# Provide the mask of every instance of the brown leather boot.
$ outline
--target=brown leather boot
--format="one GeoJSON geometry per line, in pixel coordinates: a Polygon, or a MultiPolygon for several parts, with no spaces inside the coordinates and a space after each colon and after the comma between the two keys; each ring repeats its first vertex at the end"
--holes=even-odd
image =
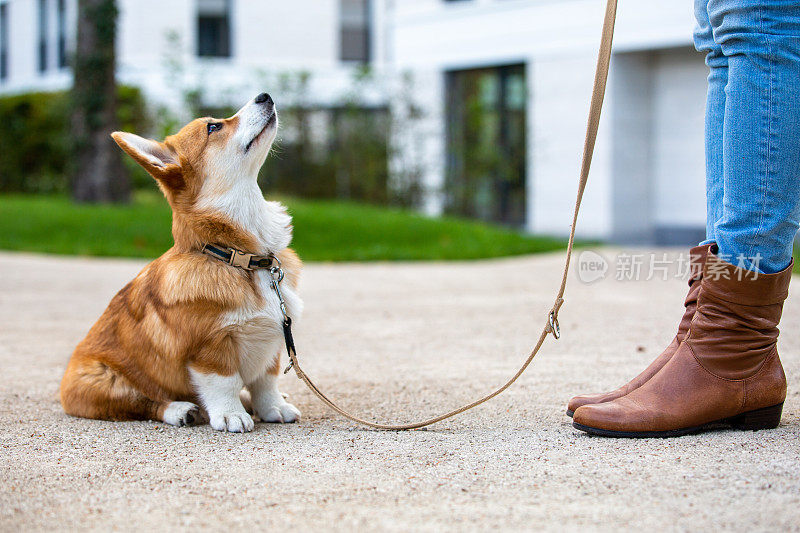
{"type": "Polygon", "coordinates": [[[576,428],[593,434],[617,437],[672,437],[700,431],[721,425],[750,430],[773,428],[779,424],[787,389],[786,380],[777,351],[778,326],[791,277],[792,266],[777,274],[758,274],[738,268],[718,258],[713,248],[706,261],[696,312],[688,334],[674,355],[660,371],[642,386],[627,395],[610,402],[583,406],[575,411],[573,424],[576,428]]]}
{"type": "Polygon", "coordinates": [[[707,254],[711,244],[694,247],[690,251],[690,271],[689,290],[685,300],[685,311],[678,326],[678,330],[676,335],[668,346],[645,370],[626,384],[613,391],[604,393],[575,396],[568,402],[567,415],[572,417],[575,410],[584,405],[608,402],[621,397],[641,386],[659,371],[672,357],[688,331],[692,318],[695,313],[702,275],[707,254]]]}

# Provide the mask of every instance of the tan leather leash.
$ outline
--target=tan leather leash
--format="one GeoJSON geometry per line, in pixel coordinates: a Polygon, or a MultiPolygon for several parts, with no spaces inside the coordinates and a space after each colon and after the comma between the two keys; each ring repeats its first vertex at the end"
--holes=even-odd
{"type": "Polygon", "coordinates": [[[590,168],[597,135],[608,75],[616,16],[617,0],[608,0],[605,17],[589,114],[577,195],[569,238],[562,281],[554,304],[549,313],[547,322],[536,344],[525,362],[512,378],[495,391],[471,403],[439,416],[420,422],[394,425],[371,422],[353,415],[341,408],[321,391],[301,368],[299,363],[291,333],[291,320],[285,313],[285,308],[279,286],[283,276],[279,265],[272,270],[273,276],[272,286],[279,298],[284,315],[284,330],[288,354],[291,362],[285,373],[293,367],[297,375],[319,399],[331,409],[350,420],[376,429],[397,430],[405,430],[416,429],[436,423],[471,409],[497,396],[513,384],[524,372],[537,354],[548,334],[552,333],[557,340],[561,335],[557,316],[563,302],[573,248],[577,219],[590,168]]]}

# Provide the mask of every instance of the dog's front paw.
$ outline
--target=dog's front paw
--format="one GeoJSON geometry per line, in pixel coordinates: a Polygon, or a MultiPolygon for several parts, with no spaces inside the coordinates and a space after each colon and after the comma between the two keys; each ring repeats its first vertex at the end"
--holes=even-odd
{"type": "Polygon", "coordinates": [[[268,400],[260,402],[254,406],[259,417],[262,421],[272,423],[293,423],[299,420],[301,416],[300,411],[293,405],[285,400],[282,395],[273,395],[268,400]]]}
{"type": "Polygon", "coordinates": [[[249,432],[253,430],[254,424],[252,417],[245,411],[235,411],[233,412],[210,414],[210,424],[214,430],[240,433],[249,432]]]}
{"type": "Polygon", "coordinates": [[[165,409],[162,418],[164,422],[171,425],[180,427],[187,426],[191,426],[201,421],[202,417],[199,407],[195,404],[190,402],[172,401],[165,409]]]}

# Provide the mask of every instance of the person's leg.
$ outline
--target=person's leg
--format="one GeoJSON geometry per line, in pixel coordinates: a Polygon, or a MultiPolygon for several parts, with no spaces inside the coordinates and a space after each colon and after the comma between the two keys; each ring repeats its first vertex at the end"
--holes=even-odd
{"type": "Polygon", "coordinates": [[[774,273],[786,268],[791,259],[793,241],[799,225],[800,199],[800,2],[781,0],[709,0],[709,13],[715,39],[728,59],[728,82],[726,92],[722,141],[724,184],[723,215],[715,224],[714,233],[722,258],[751,270],[774,273]]]}
{"type": "Polygon", "coordinates": [[[709,0],[695,0],[695,15],[697,22],[694,34],[695,49],[706,54],[706,63],[709,68],[705,121],[706,192],[707,202],[707,222],[706,240],[700,244],[707,244],[715,242],[715,225],[722,216],[723,202],[723,130],[726,100],[725,90],[728,82],[728,59],[723,53],[720,45],[715,42],[708,10],[709,0]]]}
{"type": "Polygon", "coordinates": [[[686,336],[667,364],[642,386],[611,402],[580,406],[574,413],[574,427],[597,435],[625,437],[677,436],[725,423],[737,429],[762,429],[778,427],[786,394],[786,379],[777,349],[778,326],[792,276],[791,254],[800,204],[800,16],[800,1],[757,0],[709,0],[708,8],[715,39],[728,59],[728,82],[726,87],[722,153],[723,169],[723,211],[713,230],[719,246],[711,245],[705,263],[695,313],[686,336]],[[741,255],[743,269],[736,266],[741,255]]]}

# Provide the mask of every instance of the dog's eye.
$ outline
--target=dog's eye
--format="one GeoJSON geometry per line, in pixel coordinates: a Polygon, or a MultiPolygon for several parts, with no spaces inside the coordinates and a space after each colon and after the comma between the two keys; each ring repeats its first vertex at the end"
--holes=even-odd
{"type": "Polygon", "coordinates": [[[207,130],[208,134],[210,134],[221,129],[222,128],[222,124],[218,123],[208,123],[207,126],[207,130]]]}

